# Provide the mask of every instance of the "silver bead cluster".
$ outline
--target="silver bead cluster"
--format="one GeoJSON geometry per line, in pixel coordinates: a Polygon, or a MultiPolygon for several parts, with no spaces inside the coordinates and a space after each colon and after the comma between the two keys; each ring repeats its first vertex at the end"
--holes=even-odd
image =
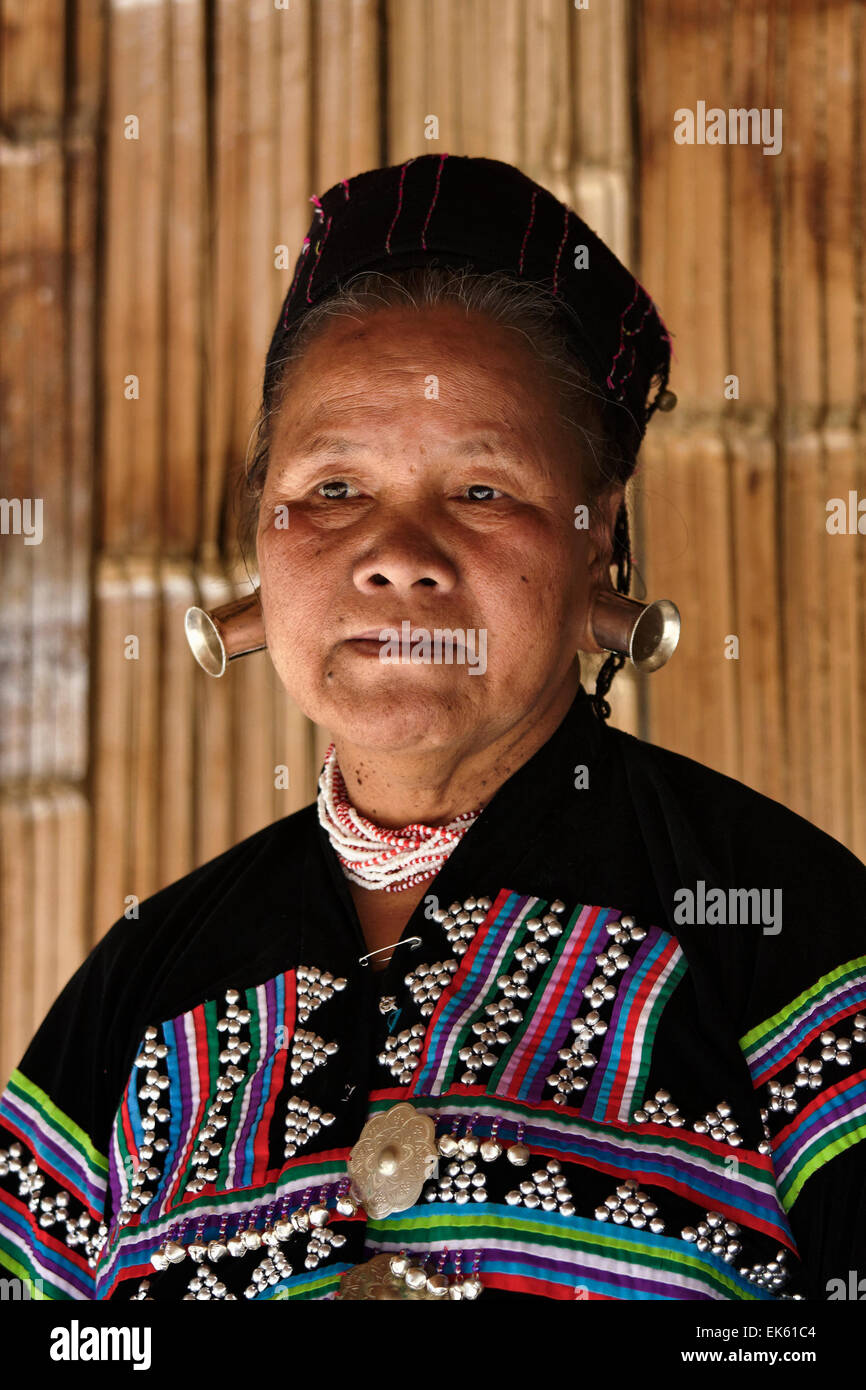
{"type": "Polygon", "coordinates": [[[646,936],[646,929],[638,926],[634,917],[630,913],[622,916],[617,920],[606,923],[606,930],[613,938],[616,945],[624,946],[631,942],[641,942],[646,936]]]}
{"type": "Polygon", "coordinates": [[[332,1250],[340,1247],[345,1244],[346,1238],[344,1234],[333,1229],[326,1225],[312,1230],[305,1257],[305,1268],[310,1269],[316,1268],[322,1260],[328,1257],[332,1250]]]}
{"type": "Polygon", "coordinates": [[[664,1089],[658,1089],[654,1096],[644,1101],[643,1107],[635,1111],[633,1117],[634,1121],[638,1123],[646,1123],[667,1124],[675,1128],[683,1127],[685,1120],[678,1108],[672,1101],[670,1093],[664,1089]]]}
{"type": "Polygon", "coordinates": [[[605,1221],[610,1220],[617,1225],[628,1224],[636,1229],[648,1228],[652,1233],[659,1234],[665,1230],[665,1221],[659,1216],[657,1205],[646,1192],[642,1190],[636,1180],[628,1179],[617,1187],[614,1193],[604,1199],[604,1203],[595,1209],[596,1220],[605,1221]]]}
{"type": "Polygon", "coordinates": [[[510,1205],[520,1205],[532,1209],[539,1207],[546,1211],[557,1211],[562,1215],[568,1217],[575,1215],[575,1209],[565,1176],[561,1173],[561,1166],[557,1159],[550,1159],[544,1168],[536,1170],[529,1178],[519,1184],[519,1188],[506,1193],[506,1202],[510,1205]]]}
{"type": "Polygon", "coordinates": [[[196,1274],[190,1279],[187,1288],[187,1292],[183,1297],[183,1301],[194,1300],[205,1301],[215,1299],[236,1300],[236,1295],[228,1291],[226,1286],[218,1277],[215,1271],[206,1263],[202,1262],[198,1266],[196,1274]]]}
{"type": "Polygon", "coordinates": [[[289,1158],[294,1157],[302,1146],[318,1134],[323,1126],[329,1126],[334,1123],[335,1117],[332,1113],[323,1111],[320,1107],[293,1094],[289,1099],[285,1120],[285,1136],[284,1157],[289,1158]]]}
{"type": "Polygon", "coordinates": [[[267,1287],[273,1285],[290,1276],[293,1272],[293,1267],[279,1246],[273,1246],[273,1253],[266,1255],[263,1259],[253,1270],[251,1276],[251,1283],[244,1291],[246,1298],[254,1298],[267,1287]]]}
{"type": "Polygon", "coordinates": [[[779,1291],[790,1277],[790,1271],[787,1266],[788,1251],[781,1247],[776,1253],[774,1260],[770,1261],[765,1264],[756,1264],[750,1267],[740,1267],[738,1272],[749,1281],[764,1289],[779,1291]]]}
{"type": "Polygon", "coordinates": [[[768,1095],[768,1108],[770,1112],[776,1112],[783,1111],[790,1114],[796,1112],[798,1105],[795,1086],[791,1084],[781,1085],[777,1080],[770,1080],[767,1087],[768,1095]]]}
{"type": "Polygon", "coordinates": [[[488,1200],[488,1194],[486,1190],[486,1176],[473,1159],[468,1156],[450,1161],[445,1168],[445,1173],[427,1187],[424,1192],[424,1200],[430,1202],[437,1201],[453,1201],[459,1204],[465,1204],[472,1200],[483,1202],[488,1200]]]}
{"type": "Polygon", "coordinates": [[[463,902],[453,902],[447,911],[437,908],[432,914],[432,918],[444,927],[448,943],[455,955],[459,957],[465,954],[478,926],[483,922],[492,905],[491,899],[485,897],[477,898],[470,896],[463,902]]]}
{"type": "Polygon", "coordinates": [[[92,1229],[92,1218],[85,1209],[76,1218],[69,1209],[71,1194],[62,1188],[53,1196],[41,1193],[46,1181],[34,1157],[25,1163],[25,1151],[20,1142],[14,1141],[8,1150],[0,1149],[0,1175],[17,1174],[18,1196],[27,1197],[29,1211],[38,1214],[39,1225],[45,1230],[55,1225],[64,1227],[65,1235],[61,1237],[68,1248],[82,1247],[92,1268],[104,1245],[108,1228],[100,1222],[95,1233],[92,1229]]]}
{"type": "Polygon", "coordinates": [[[222,1153],[223,1145],[218,1138],[219,1133],[226,1128],[228,1121],[222,1107],[230,1108],[236,1087],[246,1079],[246,1072],[237,1065],[249,1052],[251,1044],[239,1037],[242,1027],[250,1021],[251,1013],[249,1009],[239,1007],[240,994],[237,989],[230,988],[225,991],[226,1013],[216,1023],[217,1032],[230,1034],[226,1046],[219,1054],[219,1062],[226,1069],[216,1077],[217,1096],[209,1103],[205,1124],[196,1139],[196,1146],[189,1162],[197,1171],[195,1177],[187,1183],[186,1192],[197,1193],[218,1178],[218,1170],[213,1162],[222,1153]]]}
{"type": "Polygon", "coordinates": [[[564,911],[564,905],[557,900],[541,917],[530,917],[525,919],[523,924],[531,935],[534,942],[542,946],[549,941],[558,937],[563,933],[563,927],[559,920],[559,914],[564,911]]]}
{"type": "Polygon", "coordinates": [[[722,1099],[717,1105],[715,1109],[705,1115],[702,1119],[695,1121],[692,1127],[694,1132],[702,1134],[709,1133],[714,1140],[723,1140],[733,1147],[737,1147],[743,1142],[738,1130],[737,1123],[733,1120],[730,1105],[722,1099]]]}
{"type": "Polygon", "coordinates": [[[335,976],[329,972],[323,972],[315,967],[299,965],[296,972],[297,1014],[298,1022],[305,1023],[314,1011],[333,996],[335,992],[340,992],[346,988],[347,979],[335,976]]]}
{"type": "Polygon", "coordinates": [[[638,925],[633,916],[627,914],[614,921],[606,923],[606,930],[611,939],[607,949],[594,957],[602,973],[595,976],[584,989],[583,993],[592,1008],[596,1009],[615,998],[616,986],[611,982],[615,976],[626,970],[632,959],[623,948],[630,943],[644,940],[647,931],[638,925]]]}
{"type": "Polygon", "coordinates": [[[530,972],[549,963],[551,956],[545,946],[534,938],[530,938],[530,940],[520,945],[515,951],[515,956],[523,970],[530,972]]]}
{"type": "Polygon", "coordinates": [[[301,1085],[306,1077],[318,1067],[322,1066],[327,1062],[328,1058],[340,1049],[336,1041],[325,1042],[323,1038],[312,1032],[299,1029],[293,1034],[290,1060],[291,1082],[293,1086],[301,1085]]]}
{"type": "Polygon", "coordinates": [[[129,1191],[121,1200],[118,1213],[118,1225],[127,1226],[136,1214],[153,1199],[153,1185],[158,1183],[162,1173],[153,1160],[156,1152],[164,1152],[168,1147],[167,1139],[153,1137],[157,1122],[166,1122],[171,1113],[159,1103],[161,1095],[170,1085],[170,1079],[158,1066],[168,1054],[167,1044],[158,1041],[160,1035],[157,1027],[150,1025],[145,1030],[142,1049],[133,1062],[135,1067],[145,1072],[143,1085],[139,1088],[138,1097],[148,1101],[146,1113],[142,1120],[142,1126],[145,1131],[145,1141],[138,1153],[139,1165],[132,1174],[129,1184],[129,1191]]]}
{"type": "Polygon", "coordinates": [[[241,1040],[238,1036],[242,1027],[249,1023],[252,1012],[246,1008],[238,1008],[238,1002],[240,995],[238,990],[231,988],[225,992],[226,1008],[225,1015],[217,1021],[216,1027],[218,1032],[228,1032],[229,1040],[220,1055],[220,1062],[224,1064],[229,1063],[236,1066],[250,1051],[249,1041],[241,1040]]]}
{"type": "Polygon", "coordinates": [[[517,1024],[523,1020],[523,1014],[516,1006],[515,999],[530,999],[533,991],[527,987],[528,975],[526,971],[517,970],[511,976],[505,975],[497,979],[497,986],[502,992],[502,997],[484,1007],[487,1018],[477,1019],[472,1024],[472,1031],[476,1036],[476,1041],[460,1049],[457,1057],[466,1064],[467,1070],[461,1074],[461,1081],[465,1084],[471,1084],[477,1080],[476,1074],[484,1067],[494,1067],[499,1059],[492,1049],[496,1046],[505,1046],[511,1039],[511,1034],[504,1029],[506,1024],[517,1024]]]}
{"type": "Polygon", "coordinates": [[[587,1088],[587,1079],[579,1074],[581,1068],[590,1070],[597,1065],[597,1058],[588,1050],[590,1042],[597,1036],[603,1036],[609,1025],[602,1020],[597,1010],[590,1010],[586,1017],[578,1016],[570,1023],[574,1038],[572,1045],[558,1050],[558,1059],[563,1064],[558,1071],[553,1072],[547,1076],[545,1083],[555,1088],[556,1093],[553,1097],[554,1104],[565,1105],[572,1092],[581,1092],[587,1088]]]}
{"type": "Polygon", "coordinates": [[[710,1211],[696,1227],[687,1226],[680,1231],[682,1239],[695,1244],[698,1250],[716,1255],[729,1263],[738,1255],[742,1247],[739,1240],[740,1228],[735,1222],[725,1219],[723,1215],[717,1212],[710,1211]]]}
{"type": "Polygon", "coordinates": [[[591,1008],[597,1009],[616,997],[616,988],[603,973],[594,977],[584,988],[583,993],[591,1008]]]}
{"type": "Polygon", "coordinates": [[[389,1070],[393,1078],[401,1085],[406,1085],[411,1081],[419,1062],[419,1055],[421,1051],[426,1030],[425,1025],[418,1023],[387,1038],[383,1051],[378,1054],[378,1062],[389,1070]]]}
{"type": "Polygon", "coordinates": [[[431,965],[422,963],[413,971],[405,976],[404,983],[410,990],[413,1000],[418,1006],[422,1017],[429,1017],[433,1012],[436,1004],[458,968],[458,960],[450,959],[444,962],[437,962],[431,965]]]}

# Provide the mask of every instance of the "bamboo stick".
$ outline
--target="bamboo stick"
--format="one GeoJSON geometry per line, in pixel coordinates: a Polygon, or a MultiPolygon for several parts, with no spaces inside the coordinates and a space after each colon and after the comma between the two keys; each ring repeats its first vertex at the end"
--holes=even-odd
{"type": "Polygon", "coordinates": [[[0,940],[0,1015],[2,1019],[0,1072],[4,1086],[12,1069],[17,1066],[32,1034],[34,958],[31,841],[31,813],[28,795],[1,793],[0,798],[0,940]]]}
{"type": "Polygon", "coordinates": [[[3,497],[20,509],[17,520],[11,511],[7,523],[10,529],[0,543],[0,575],[4,598],[4,656],[5,678],[0,686],[0,771],[4,780],[26,777],[31,770],[31,708],[34,658],[31,631],[31,594],[38,547],[26,544],[23,529],[25,499],[31,512],[31,525],[36,517],[32,486],[31,410],[31,338],[38,309],[34,261],[28,250],[30,231],[30,191],[33,167],[39,152],[0,137],[0,286],[4,307],[4,379],[8,383],[2,399],[4,443],[3,497]]]}
{"type": "Polygon", "coordinates": [[[71,644],[62,617],[69,567],[69,530],[66,510],[64,428],[66,385],[64,365],[64,320],[61,276],[64,256],[63,159],[57,139],[39,141],[39,156],[33,165],[29,225],[20,229],[29,239],[35,305],[27,347],[30,358],[31,466],[30,488],[34,497],[42,499],[42,542],[26,549],[34,618],[30,704],[30,774],[41,779],[65,775],[65,749],[58,736],[61,732],[61,708],[66,707],[65,654],[71,644]]]}
{"type": "MultiPolygon", "coordinates": [[[[205,863],[233,843],[234,778],[237,759],[232,723],[234,702],[233,675],[237,663],[233,663],[223,678],[213,679],[194,664],[191,654],[188,658],[192,671],[194,740],[196,753],[195,764],[195,863],[205,863]]],[[[222,571],[209,569],[197,573],[198,604],[208,609],[219,606],[236,596],[235,589],[222,571]]]]}
{"type": "Polygon", "coordinates": [[[184,613],[195,601],[195,589],[187,562],[161,559],[159,577],[162,633],[160,668],[158,672],[159,763],[157,840],[158,886],[172,882],[189,871],[195,865],[195,745],[193,719],[195,675],[200,670],[191,659],[184,629],[184,613]]]}
{"type": "Polygon", "coordinates": [[[125,895],[138,891],[132,882],[130,832],[129,762],[132,733],[129,683],[124,655],[124,639],[129,630],[126,578],[122,562],[104,555],[97,563],[94,599],[97,639],[94,655],[94,721],[92,731],[93,844],[99,848],[93,868],[93,942],[97,941],[123,912],[125,895]]]}
{"type": "Polygon", "coordinates": [[[204,12],[202,4],[174,3],[171,7],[171,41],[167,57],[168,67],[166,96],[170,98],[171,121],[167,125],[168,148],[165,213],[167,237],[165,272],[168,309],[160,359],[164,369],[164,405],[160,425],[162,444],[159,454],[164,470],[161,504],[161,549],[171,555],[192,553],[199,539],[201,500],[200,478],[201,302],[205,284],[206,149],[205,70],[201,60],[204,43],[204,12]]]}

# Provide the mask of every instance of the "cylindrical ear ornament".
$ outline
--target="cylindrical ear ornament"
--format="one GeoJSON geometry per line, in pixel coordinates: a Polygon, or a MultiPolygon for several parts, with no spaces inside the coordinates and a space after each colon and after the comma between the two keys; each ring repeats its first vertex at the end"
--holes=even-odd
{"type": "Polygon", "coordinates": [[[681,620],[677,606],[670,600],[662,598],[647,605],[609,589],[601,589],[594,596],[591,618],[592,634],[599,647],[628,657],[636,669],[642,672],[652,672],[664,665],[675,650],[680,636],[681,620]]]}
{"type": "Polygon", "coordinates": [[[218,678],[224,674],[229,661],[266,647],[264,621],[260,600],[259,590],[255,589],[251,595],[236,599],[209,611],[193,606],[186,611],[184,622],[186,636],[191,650],[198,663],[207,674],[218,678]]]}

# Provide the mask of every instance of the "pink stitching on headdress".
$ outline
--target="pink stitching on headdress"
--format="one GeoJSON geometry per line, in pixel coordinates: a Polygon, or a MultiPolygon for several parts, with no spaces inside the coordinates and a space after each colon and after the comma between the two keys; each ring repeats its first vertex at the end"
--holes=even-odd
{"type": "Polygon", "coordinates": [[[632,344],[631,351],[631,364],[628,372],[621,380],[619,385],[620,395],[624,394],[625,383],[628,381],[632,374],[636,361],[636,348],[634,344],[632,344]]]}
{"type": "Polygon", "coordinates": [[[623,350],[626,333],[625,326],[625,319],[630,310],[636,302],[641,288],[636,280],[634,280],[635,290],[632,300],[621,313],[620,322],[620,345],[614,357],[606,382],[609,389],[613,390],[615,384],[613,379],[617,361],[623,350]]]}
{"type": "Polygon", "coordinates": [[[524,257],[527,241],[534,222],[535,208],[538,189],[535,189],[532,194],[531,208],[529,220],[524,236],[519,259],[519,273],[522,277],[524,262],[524,257]]]}
{"type": "Polygon", "coordinates": [[[676,356],[674,351],[672,338],[663,321],[649,291],[635,279],[635,282],[647,297],[655,313],[661,331],[661,335],[667,343],[673,359],[676,360],[676,356]]]}
{"type": "Polygon", "coordinates": [[[346,201],[348,201],[350,197],[349,190],[349,180],[344,178],[341,182],[344,189],[346,201]]]}
{"type": "Polygon", "coordinates": [[[318,196],[313,195],[308,199],[314,206],[316,214],[324,221],[324,217],[323,206],[318,196]]]}
{"type": "Polygon", "coordinates": [[[406,171],[409,165],[414,161],[414,157],[405,162],[402,166],[398,194],[398,205],[393,220],[386,237],[385,244],[386,251],[390,256],[390,238],[400,214],[402,206],[403,188],[406,171]]]}
{"type": "Polygon", "coordinates": [[[303,266],[303,259],[306,255],[310,245],[310,241],[309,237],[305,237],[303,241],[302,248],[292,282],[286,297],[284,313],[282,323],[283,329],[286,329],[289,310],[297,283],[303,266]]]}
{"type": "Polygon", "coordinates": [[[567,235],[568,229],[569,210],[566,206],[565,213],[563,235],[559,246],[554,267],[553,278],[553,293],[557,295],[558,291],[557,285],[558,283],[558,269],[561,256],[567,235]]]}
{"type": "Polygon", "coordinates": [[[441,175],[445,160],[450,156],[446,152],[440,156],[440,160],[437,172],[433,196],[422,231],[421,238],[421,243],[424,250],[427,251],[426,237],[426,233],[429,222],[438,197],[441,175]]]}
{"type": "Polygon", "coordinates": [[[308,303],[312,303],[310,293],[314,275],[333,220],[333,216],[329,216],[323,237],[317,243],[315,260],[312,265],[306,293],[306,299],[308,303]]]}

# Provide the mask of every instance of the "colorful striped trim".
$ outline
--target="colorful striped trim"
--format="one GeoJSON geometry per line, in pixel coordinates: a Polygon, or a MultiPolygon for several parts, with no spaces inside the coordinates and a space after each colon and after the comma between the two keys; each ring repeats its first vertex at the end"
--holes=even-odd
{"type": "Polygon", "coordinates": [[[84,1130],[56,1106],[47,1094],[20,1071],[15,1069],[0,1100],[0,1120],[31,1149],[40,1169],[52,1177],[80,1201],[97,1220],[101,1219],[107,1186],[108,1159],[97,1150],[84,1130]]]}
{"type": "MultiPolygon", "coordinates": [[[[632,1128],[609,1121],[602,1123],[587,1120],[550,1103],[542,1107],[521,1106],[500,1097],[472,1096],[473,1111],[479,1117],[472,1130],[478,1138],[488,1136],[494,1119],[499,1118],[498,1139],[506,1145],[515,1141],[520,1123],[525,1127],[524,1142],[538,1155],[588,1167],[607,1174],[617,1183],[636,1176],[644,1183],[660,1187],[762,1233],[796,1253],[796,1246],[776,1189],[776,1179],[771,1156],[738,1148],[734,1167],[730,1148],[707,1136],[648,1125],[632,1128]]],[[[450,1116],[466,1118],[465,1088],[455,1087],[452,1097],[406,1097],[409,1103],[446,1126],[450,1116]]],[[[393,1092],[372,1092],[370,1115],[394,1105],[393,1092]]]]}
{"type": "Polygon", "coordinates": [[[35,1295],[48,1300],[94,1299],[95,1295],[94,1275],[83,1251],[73,1251],[52,1233],[39,1225],[38,1217],[25,1203],[0,1187],[0,1265],[10,1270],[15,1276],[36,1284],[41,1291],[35,1295]]]}
{"type": "Polygon", "coordinates": [[[468,1259],[476,1249],[483,1253],[478,1272],[483,1284],[561,1300],[573,1300],[578,1297],[645,1300],[662,1299],[777,1301],[775,1295],[749,1282],[719,1257],[697,1251],[694,1245],[677,1238],[539,1210],[531,1211],[482,1203],[465,1211],[447,1203],[433,1203],[388,1218],[367,1223],[371,1255],[385,1250],[463,1251],[468,1259]]]}
{"type": "Polygon", "coordinates": [[[305,1162],[298,1158],[276,1179],[259,1188],[206,1194],[186,1198],[181,1207],[173,1209],[144,1224],[119,1227],[112,1224],[101,1262],[97,1265],[96,1280],[99,1299],[109,1298],[122,1280],[151,1274],[150,1256],[173,1231],[177,1237],[197,1229],[201,1220],[204,1240],[218,1236],[223,1216],[230,1234],[241,1218],[248,1219],[251,1209],[266,1206],[287,1196],[299,1199],[308,1188],[332,1185],[345,1177],[348,1148],[342,1148],[316,1154],[305,1162]]]}
{"type": "Polygon", "coordinates": [[[849,1075],[816,1095],[774,1139],[773,1145],[780,1197],[786,1211],[790,1211],[809,1177],[843,1150],[866,1139],[866,1069],[849,1075]]]}
{"type": "Polygon", "coordinates": [[[746,1033],[739,1041],[751,1071],[756,1088],[796,1059],[806,1046],[824,1031],[851,1015],[866,1010],[866,954],[852,960],[821,977],[816,983],[796,997],[791,1003],[746,1033]]]}

